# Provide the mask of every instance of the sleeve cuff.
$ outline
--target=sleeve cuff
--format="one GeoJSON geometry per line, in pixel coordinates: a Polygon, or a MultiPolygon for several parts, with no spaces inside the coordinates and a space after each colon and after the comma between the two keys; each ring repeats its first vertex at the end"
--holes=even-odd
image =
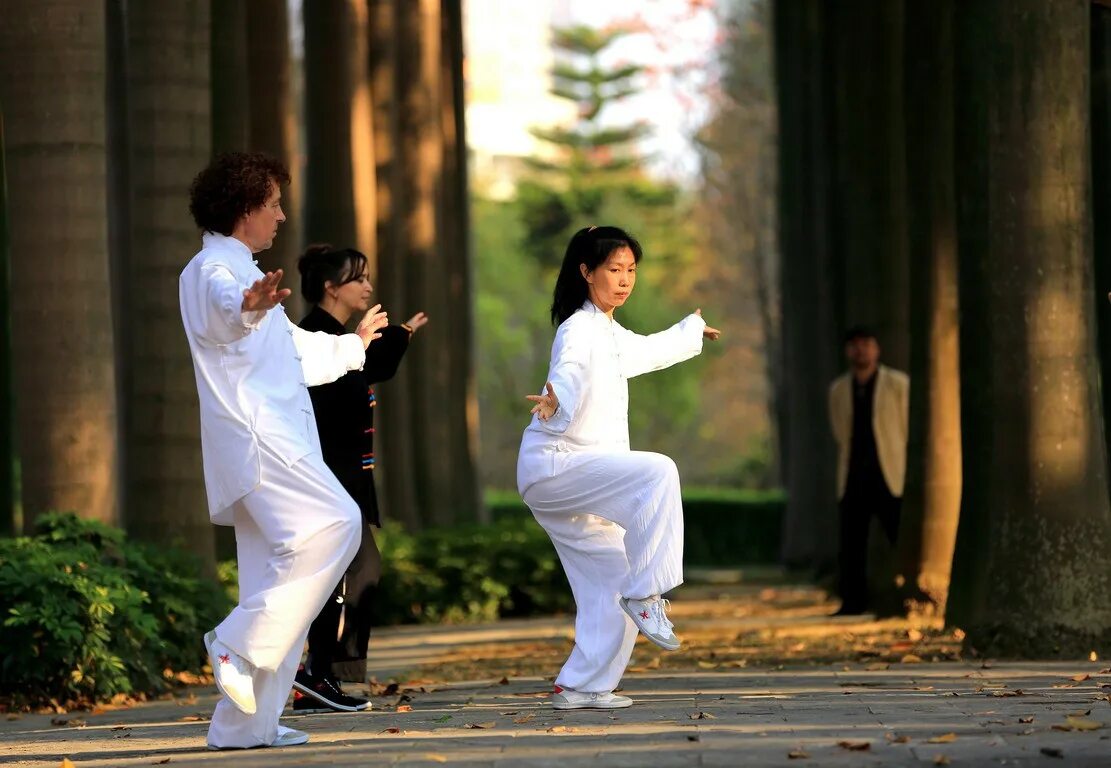
{"type": "Polygon", "coordinates": [[[366,349],[363,345],[362,339],[355,333],[349,333],[343,335],[338,339],[337,343],[346,363],[347,370],[362,370],[366,360],[366,349]]]}

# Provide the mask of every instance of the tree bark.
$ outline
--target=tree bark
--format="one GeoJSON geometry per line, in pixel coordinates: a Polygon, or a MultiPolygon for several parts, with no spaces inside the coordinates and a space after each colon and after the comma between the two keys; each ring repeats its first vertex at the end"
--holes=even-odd
{"type": "Polygon", "coordinates": [[[128,4],[128,129],[130,149],[130,245],[123,284],[128,310],[121,320],[128,330],[128,346],[121,350],[126,387],[126,520],[129,533],[141,539],[181,545],[213,567],[213,533],[209,520],[201,461],[199,408],[191,358],[182,330],[177,298],[178,278],[184,259],[200,248],[198,232],[187,214],[189,182],[210,157],[211,105],[209,87],[210,30],[207,0],[177,0],[169,4],[128,4]]]}
{"type": "Polygon", "coordinates": [[[25,529],[38,515],[49,510],[72,510],[85,517],[112,523],[118,522],[117,405],[109,271],[105,108],[106,64],[105,4],[65,0],[20,0],[6,3],[0,31],[0,102],[5,106],[11,235],[11,314],[13,326],[25,330],[12,339],[25,529]]]}
{"type": "Polygon", "coordinates": [[[906,11],[906,93],[914,95],[905,101],[907,136],[906,145],[910,282],[910,312],[917,322],[911,330],[910,368],[911,392],[907,477],[900,537],[900,571],[906,581],[906,598],[944,612],[960,506],[961,480],[959,334],[954,166],[953,0],[939,0],[931,4],[910,3],[906,11]]]}
{"type": "MultiPolygon", "coordinates": [[[[303,247],[301,201],[304,197],[302,168],[298,146],[298,122],[293,100],[292,68],[288,5],[286,0],[251,0],[247,3],[245,47],[245,79],[249,96],[249,145],[252,150],[267,153],[281,160],[290,171],[291,183],[282,191],[282,205],[288,217],[272,247],[258,255],[260,268],[267,270],[284,269],[286,276],[285,285],[294,292],[284,303],[288,314],[296,318],[303,316],[306,306],[299,290],[297,262],[303,247]]],[[[359,3],[360,13],[365,17],[365,3],[359,3]]]]}
{"type": "Polygon", "coordinates": [[[330,242],[342,247],[353,246],[373,259],[375,243],[373,132],[369,81],[368,26],[368,5],[358,0],[328,0],[304,5],[305,51],[305,117],[307,148],[305,224],[306,242],[330,242]]]}
{"type": "Polygon", "coordinates": [[[779,0],[774,7],[776,72],[779,132],[779,238],[781,257],[783,388],[784,416],[780,424],[788,502],[783,527],[782,559],[787,566],[812,568],[831,573],[837,554],[837,525],[834,476],[836,457],[830,430],[827,402],[828,386],[838,372],[836,297],[830,288],[837,283],[837,271],[829,244],[830,158],[826,127],[829,115],[825,25],[827,8],[817,0],[801,2],[779,0]]]}
{"type": "Polygon", "coordinates": [[[1111,642],[1111,505],[1108,498],[1106,450],[1097,384],[1089,174],[1089,6],[1084,0],[985,0],[963,7],[956,21],[957,61],[957,163],[964,491],[947,619],[965,630],[968,644],[983,654],[1080,657],[1111,642]]]}
{"type": "Polygon", "coordinates": [[[3,107],[0,103],[0,442],[0,521],[0,536],[13,536],[21,530],[22,522],[17,512],[19,503],[16,493],[15,480],[16,445],[15,434],[15,415],[13,405],[12,365],[10,295],[10,269],[9,232],[7,213],[7,190],[5,166],[5,151],[3,107]]]}
{"type": "MultiPolygon", "coordinates": [[[[251,148],[251,107],[248,83],[248,55],[247,40],[248,0],[210,0],[211,39],[210,70],[211,96],[212,155],[235,151],[245,151],[251,148]]],[[[266,88],[275,89],[272,79],[266,88]]]]}
{"type": "Polygon", "coordinates": [[[1091,126],[1092,182],[1093,214],[1093,246],[1099,356],[1104,427],[1105,437],[1111,436],[1111,313],[1105,303],[1108,290],[1111,290],[1111,217],[1097,213],[1111,210],[1111,6],[1094,1],[1091,5],[1091,126]]]}

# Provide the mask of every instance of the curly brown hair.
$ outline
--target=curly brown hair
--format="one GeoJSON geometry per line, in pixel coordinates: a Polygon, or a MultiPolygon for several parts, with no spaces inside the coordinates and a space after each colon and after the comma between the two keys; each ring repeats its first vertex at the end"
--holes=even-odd
{"type": "Polygon", "coordinates": [[[263,153],[233,152],[219,155],[193,179],[190,189],[190,212],[199,229],[230,236],[236,223],[241,217],[263,205],[269,196],[271,183],[288,184],[290,180],[289,172],[278,159],[263,153]]]}

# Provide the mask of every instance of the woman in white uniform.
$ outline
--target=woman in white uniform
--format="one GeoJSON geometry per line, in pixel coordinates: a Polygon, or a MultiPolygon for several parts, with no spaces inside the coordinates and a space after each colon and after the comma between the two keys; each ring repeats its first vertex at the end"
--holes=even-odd
{"type": "Polygon", "coordinates": [[[553,706],[557,709],[630,707],[633,700],[613,693],[629,661],[638,630],[665,650],[677,650],[681,645],[666,614],[668,603],[661,596],[682,583],[683,520],[678,472],[673,461],[664,455],[630,450],[628,426],[628,379],[699,355],[704,339],[716,340],[721,332],[707,326],[698,310],[667,330],[644,337],[625,329],[614,318],[614,311],[626,302],[633,289],[642,249],[635,239],[617,227],[591,227],[578,231],[569,243],[554,290],[552,321],[557,325],[547,383],[541,395],[531,395],[533,420],[524,432],[517,469],[518,488],[526,504],[553,541],[571,586],[577,606],[575,647],[556,680],[553,706]]]}

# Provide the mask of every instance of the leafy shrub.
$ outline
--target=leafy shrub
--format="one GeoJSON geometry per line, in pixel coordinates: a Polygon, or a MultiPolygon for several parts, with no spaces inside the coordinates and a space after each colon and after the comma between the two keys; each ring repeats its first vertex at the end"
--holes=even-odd
{"type": "Polygon", "coordinates": [[[395,525],[387,525],[376,537],[383,557],[382,583],[375,600],[376,621],[382,624],[445,621],[450,622],[477,621],[563,611],[572,608],[571,592],[553,547],[545,532],[530,517],[502,520],[488,526],[460,526],[408,534],[395,525]]]}
{"type": "Polygon", "coordinates": [[[68,514],[49,514],[38,519],[35,536],[0,540],[0,693],[16,704],[40,704],[48,701],[82,703],[108,699],[118,694],[147,694],[167,687],[165,670],[199,672],[206,659],[200,637],[223,617],[229,607],[226,594],[216,585],[200,576],[198,565],[189,555],[170,549],[126,541],[122,531],[68,514]]]}

